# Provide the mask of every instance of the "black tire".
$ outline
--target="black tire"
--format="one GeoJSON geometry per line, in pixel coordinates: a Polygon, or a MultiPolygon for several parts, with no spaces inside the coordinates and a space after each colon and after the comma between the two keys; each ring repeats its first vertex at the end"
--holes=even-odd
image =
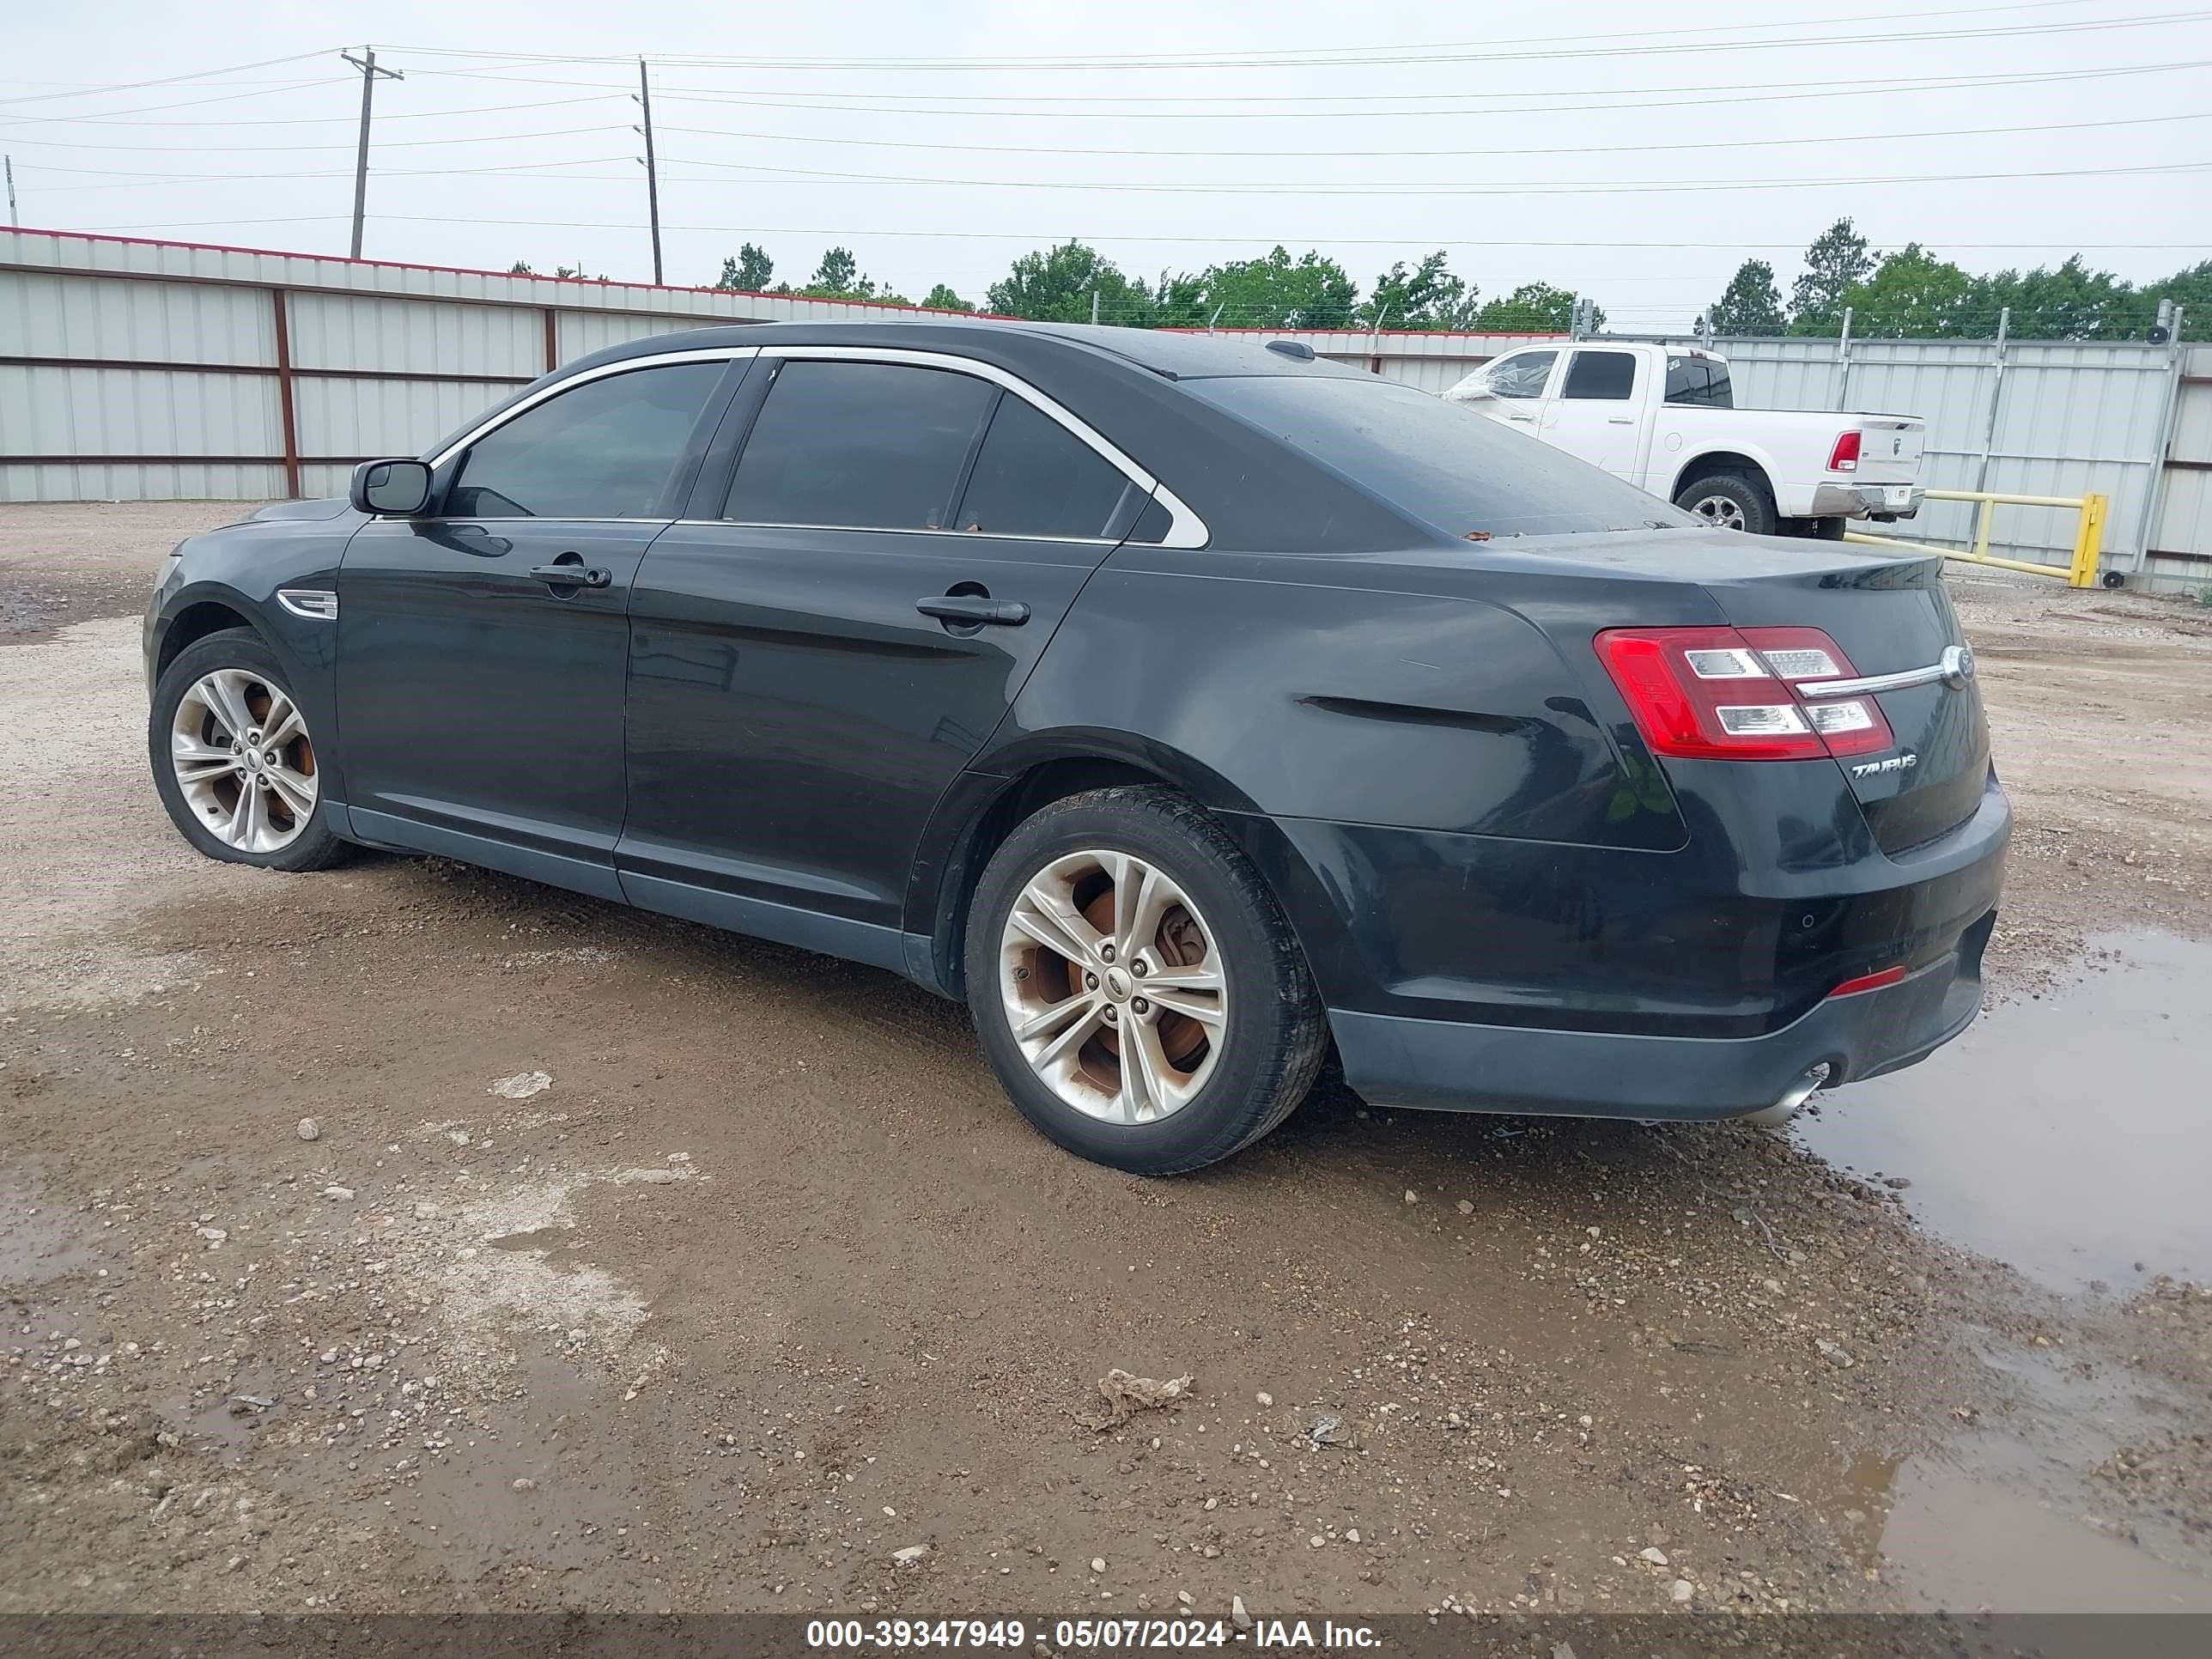
{"type": "Polygon", "coordinates": [[[148,732],[149,761],[157,792],[173,822],[194,848],[210,859],[299,873],[329,867],[347,857],[352,849],[330,826],[326,803],[319,797],[306,827],[284,847],[271,852],[252,852],[225,842],[202,823],[179,784],[170,755],[171,730],[179,705],[201,678],[222,668],[240,670],[293,696],[286,676],[274,652],[252,630],[235,628],[210,635],[185,647],[161,674],[154,692],[148,732]]]}
{"type": "Polygon", "coordinates": [[[1189,1171],[1226,1158],[1273,1131],[1305,1097],[1328,1048],[1327,1021],[1303,954],[1276,902],[1250,864],[1206,813],[1186,797],[1164,787],[1121,786],[1079,793],[1046,805],[1017,827],[988,864],[971,901],[963,965],[971,1015],[988,1059],[1009,1097],[1034,1127],[1065,1148],[1091,1161],[1143,1176],[1189,1171]],[[1127,853],[1149,861],[1183,890],[1208,921],[1228,975],[1224,1034],[1211,1075],[1183,1106],[1157,1121],[1128,1125],[1092,1116],[1067,1103],[1033,1070],[1016,1043],[1001,995],[1000,946],[1010,913],[1023,888],[1049,862],[1066,854],[1094,849],[1127,853]]]}
{"type": "Polygon", "coordinates": [[[1703,518],[1712,515],[1699,511],[1699,503],[1711,502],[1731,504],[1740,521],[1726,526],[1751,534],[1774,534],[1779,521],[1773,501],[1764,483],[1734,471],[1717,471],[1692,480],[1678,489],[1674,504],[1703,518]]]}

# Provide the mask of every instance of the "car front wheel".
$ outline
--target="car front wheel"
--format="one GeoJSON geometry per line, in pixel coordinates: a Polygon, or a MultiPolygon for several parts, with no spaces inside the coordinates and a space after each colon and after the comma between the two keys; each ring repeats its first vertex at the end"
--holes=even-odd
{"type": "Polygon", "coordinates": [[[348,848],[326,823],[314,735],[285,681],[274,652],[252,631],[241,629],[212,634],[185,647],[162,672],[155,687],[149,728],[149,759],[162,805],[189,842],[210,858],[294,872],[323,868],[343,857],[348,848]]]}
{"type": "Polygon", "coordinates": [[[1171,789],[1122,786],[1085,793],[1048,805],[1018,827],[987,866],[971,904],[964,966],[970,1008],[987,1055],[1006,1091],[1034,1127],[1080,1157],[1138,1174],[1168,1174],[1194,1169],[1229,1156],[1273,1129],[1307,1093],[1326,1051],[1326,1020],[1302,954],[1280,910],[1249,863],[1201,808],[1171,789]]]}

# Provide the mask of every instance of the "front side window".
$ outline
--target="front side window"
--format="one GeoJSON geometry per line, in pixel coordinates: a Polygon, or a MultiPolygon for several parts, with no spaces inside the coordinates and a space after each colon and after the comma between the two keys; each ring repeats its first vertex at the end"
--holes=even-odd
{"type": "Polygon", "coordinates": [[[717,360],[641,368],[588,381],[525,411],[476,442],[466,453],[448,493],[445,511],[451,516],[488,519],[538,518],[635,519],[657,516],[664,493],[701,412],[728,365],[717,360]]]}
{"type": "Polygon", "coordinates": [[[1503,398],[1537,398],[1542,396],[1558,355],[1553,349],[1514,354],[1496,361],[1488,369],[1488,383],[1493,396],[1503,398]]]}
{"type": "Polygon", "coordinates": [[[1671,404],[1733,408],[1733,400],[1728,366],[1724,361],[1709,356],[1669,356],[1664,401],[1671,404]]]}
{"type": "Polygon", "coordinates": [[[1635,380],[1636,358],[1632,352],[1583,349],[1574,354],[1561,394],[1566,399],[1622,401],[1631,398],[1635,380]]]}
{"type": "Polygon", "coordinates": [[[743,523],[865,529],[934,530],[946,528],[962,471],[998,388],[973,376],[938,369],[879,362],[798,360],[782,364],[744,446],[722,516],[743,523]]]}
{"type": "Polygon", "coordinates": [[[1131,481],[1073,433],[1022,398],[1009,393],[1000,400],[956,520],[962,530],[989,535],[1097,539],[1103,536],[1131,481]]]}

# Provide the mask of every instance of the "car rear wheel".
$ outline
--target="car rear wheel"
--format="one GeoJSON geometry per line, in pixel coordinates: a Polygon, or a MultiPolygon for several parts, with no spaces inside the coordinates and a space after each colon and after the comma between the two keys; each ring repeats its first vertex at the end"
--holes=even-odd
{"type": "Polygon", "coordinates": [[[1269,1133],[1305,1097],[1327,1050],[1327,1023],[1302,954],[1279,908],[1249,862],[1200,807],[1169,788],[1126,786],[1081,793],[1047,805],[1017,828],[985,869],[970,908],[964,967],[971,1012],[988,1057],[1008,1095],[1033,1125],[1064,1147],[1093,1161],[1139,1174],[1172,1174],[1218,1161],[1269,1133]]]}
{"type": "Polygon", "coordinates": [[[270,648],[249,629],[230,629],[209,635],[184,648],[160,677],[154,696],[149,730],[149,758],[162,804],[188,841],[210,858],[297,872],[335,864],[349,849],[327,823],[313,736],[270,648]]]}
{"type": "Polygon", "coordinates": [[[1676,504],[1715,527],[1760,534],[1774,534],[1778,522],[1775,507],[1760,483],[1735,472],[1714,473],[1686,484],[1676,495],[1676,504]]]}

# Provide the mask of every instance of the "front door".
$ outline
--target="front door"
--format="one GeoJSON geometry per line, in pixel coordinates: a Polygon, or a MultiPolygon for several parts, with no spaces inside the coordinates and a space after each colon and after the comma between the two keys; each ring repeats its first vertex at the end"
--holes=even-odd
{"type": "Polygon", "coordinates": [[[371,521],[350,540],[338,578],[337,708],[354,831],[366,841],[434,852],[619,899],[611,855],[624,817],[623,726],[630,591],[645,550],[667,524],[677,472],[730,366],[726,359],[652,366],[651,362],[586,380],[522,410],[441,466],[432,515],[371,521]]]}
{"type": "Polygon", "coordinates": [[[1633,481],[1638,473],[1641,430],[1637,379],[1641,369],[1638,353],[1586,347],[1576,349],[1544,409],[1542,433],[1547,441],[1622,478],[1633,481]]]}
{"type": "Polygon", "coordinates": [[[1145,504],[1147,494],[1040,405],[977,374],[884,360],[806,359],[760,362],[729,421],[752,420],[725,494],[711,462],[690,513],[652,547],[635,584],[628,739],[630,812],[616,860],[632,902],[895,968],[902,963],[899,927],[911,863],[933,806],[999,725],[1074,597],[1145,504]]]}

